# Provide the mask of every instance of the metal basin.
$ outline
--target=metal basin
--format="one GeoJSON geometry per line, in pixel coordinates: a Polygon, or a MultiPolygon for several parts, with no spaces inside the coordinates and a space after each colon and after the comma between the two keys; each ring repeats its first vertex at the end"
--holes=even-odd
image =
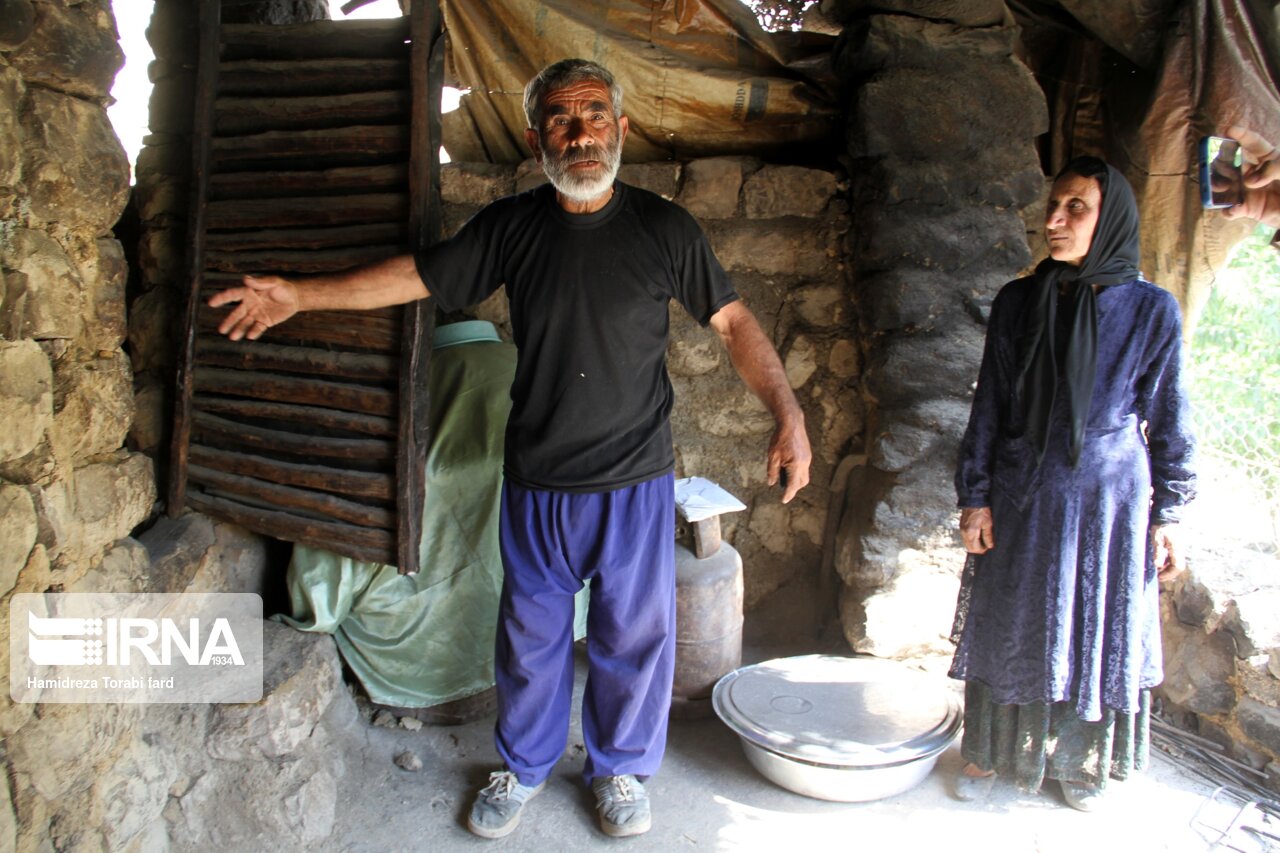
{"type": "Polygon", "coordinates": [[[747,759],[762,775],[784,788],[810,797],[845,802],[870,801],[899,794],[923,780],[959,733],[962,717],[959,700],[940,680],[891,661],[869,658],[816,655],[776,659],[735,670],[717,682],[712,699],[716,713],[741,739],[747,759]]]}

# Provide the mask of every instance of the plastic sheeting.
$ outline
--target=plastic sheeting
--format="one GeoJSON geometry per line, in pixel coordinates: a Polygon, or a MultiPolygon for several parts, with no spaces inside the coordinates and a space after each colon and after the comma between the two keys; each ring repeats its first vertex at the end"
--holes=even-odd
{"type": "Polygon", "coordinates": [[[545,66],[566,57],[580,57],[604,64],[624,89],[624,111],[631,124],[623,159],[632,162],[735,153],[776,154],[779,159],[803,159],[809,146],[827,150],[839,134],[834,98],[826,91],[832,37],[813,34],[769,34],[738,0],[442,0],[448,47],[446,74],[449,84],[471,89],[457,110],[444,116],[444,146],[454,161],[517,163],[530,156],[523,137],[527,123],[522,108],[523,86],[545,66]]]}

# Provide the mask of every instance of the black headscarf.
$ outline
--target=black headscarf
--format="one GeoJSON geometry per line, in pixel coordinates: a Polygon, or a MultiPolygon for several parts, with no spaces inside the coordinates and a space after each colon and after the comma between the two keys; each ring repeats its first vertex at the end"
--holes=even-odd
{"type": "MultiPolygon", "coordinates": [[[[1119,171],[1107,164],[1105,174],[1096,176],[1102,188],[1102,205],[1089,250],[1079,267],[1048,258],[1035,268],[1033,291],[1023,318],[1015,396],[1025,415],[1026,432],[1037,452],[1037,463],[1042,459],[1047,446],[1050,419],[1058,392],[1059,376],[1054,339],[1059,290],[1067,294],[1070,313],[1062,376],[1070,424],[1070,462],[1075,468],[1080,458],[1096,372],[1097,350],[1097,322],[1095,286],[1104,287],[1127,282],[1142,276],[1137,265],[1140,257],[1138,213],[1133,190],[1119,171]]],[[[1077,174],[1072,161],[1059,176],[1077,174]]]]}

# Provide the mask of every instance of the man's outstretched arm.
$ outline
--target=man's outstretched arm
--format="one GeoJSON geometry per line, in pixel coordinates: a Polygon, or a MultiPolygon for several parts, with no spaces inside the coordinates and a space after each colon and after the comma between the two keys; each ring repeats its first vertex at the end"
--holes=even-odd
{"type": "Polygon", "coordinates": [[[811,452],[802,411],[788,382],[779,356],[752,313],[741,301],[734,301],[723,307],[711,317],[710,324],[724,342],[734,367],[745,383],[773,415],[776,426],[768,448],[767,473],[769,486],[777,483],[781,472],[785,470],[785,486],[782,502],[787,503],[810,481],[811,452]]]}
{"type": "Polygon", "coordinates": [[[219,332],[234,340],[245,338],[256,340],[269,328],[282,322],[300,311],[319,310],[363,310],[402,304],[426,297],[430,294],[418,273],[412,255],[402,255],[359,268],[339,273],[288,280],[277,276],[245,276],[243,286],[222,291],[209,298],[211,308],[238,302],[219,326],[219,332]]]}

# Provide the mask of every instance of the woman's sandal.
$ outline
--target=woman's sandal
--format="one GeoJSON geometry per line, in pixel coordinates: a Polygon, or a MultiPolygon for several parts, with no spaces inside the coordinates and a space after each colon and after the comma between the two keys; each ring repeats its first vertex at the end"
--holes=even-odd
{"type": "Polygon", "coordinates": [[[1095,811],[1104,799],[1104,793],[1102,789],[1095,785],[1083,783],[1060,781],[1060,785],[1066,802],[1071,808],[1084,812],[1095,811]]]}
{"type": "Polygon", "coordinates": [[[956,798],[962,801],[975,801],[985,799],[990,793],[993,788],[996,778],[996,773],[992,772],[984,776],[972,776],[965,773],[963,769],[955,776],[954,791],[956,798]]]}

